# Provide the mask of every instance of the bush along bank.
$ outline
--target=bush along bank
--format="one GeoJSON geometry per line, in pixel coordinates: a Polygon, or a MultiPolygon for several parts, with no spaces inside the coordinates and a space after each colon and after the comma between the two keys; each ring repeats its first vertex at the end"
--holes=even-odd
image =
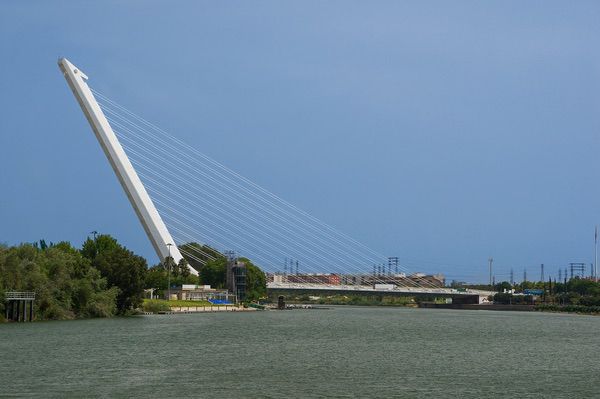
{"type": "Polygon", "coordinates": [[[88,239],[79,250],[67,242],[47,245],[44,240],[32,244],[28,243],[10,247],[0,245],[0,315],[5,313],[4,293],[8,291],[35,291],[34,311],[36,320],[59,320],[98,317],[108,317],[133,313],[142,303],[144,288],[144,278],[147,267],[145,260],[122,246],[113,238],[108,235],[100,235],[93,239],[88,239]]]}

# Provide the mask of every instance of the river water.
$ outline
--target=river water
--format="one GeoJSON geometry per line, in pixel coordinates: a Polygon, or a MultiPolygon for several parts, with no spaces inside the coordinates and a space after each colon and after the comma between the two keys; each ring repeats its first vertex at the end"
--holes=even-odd
{"type": "Polygon", "coordinates": [[[256,398],[322,397],[479,398],[504,397],[535,398],[581,398],[600,397],[597,381],[600,371],[600,317],[560,314],[369,307],[334,307],[328,310],[311,310],[142,316],[138,317],[0,325],[0,397],[110,397],[153,398],[157,397],[256,398]]]}

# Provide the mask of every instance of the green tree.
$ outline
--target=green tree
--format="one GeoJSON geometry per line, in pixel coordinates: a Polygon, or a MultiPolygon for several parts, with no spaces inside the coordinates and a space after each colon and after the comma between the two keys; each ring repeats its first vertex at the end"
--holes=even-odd
{"type": "Polygon", "coordinates": [[[88,237],[82,246],[81,252],[84,257],[93,261],[99,253],[108,251],[113,250],[120,247],[116,239],[106,234],[98,235],[94,240],[88,237]]]}
{"type": "Polygon", "coordinates": [[[206,262],[223,256],[222,254],[213,248],[207,245],[202,245],[198,243],[194,242],[190,242],[178,246],[182,254],[190,266],[199,272],[200,272],[206,262]]]}
{"type": "Polygon", "coordinates": [[[93,267],[95,267],[106,280],[109,286],[118,288],[118,294],[116,299],[117,313],[124,314],[140,306],[142,302],[145,283],[145,274],[147,270],[147,264],[144,258],[134,254],[133,252],[120,245],[114,238],[108,235],[98,235],[95,240],[87,239],[82,248],[81,253],[89,259],[93,267]]]}
{"type": "Polygon", "coordinates": [[[505,291],[503,290],[508,290],[512,289],[512,287],[510,283],[506,281],[502,281],[504,282],[499,283],[494,286],[494,290],[501,293],[505,291]]]}
{"type": "Polygon", "coordinates": [[[168,279],[167,272],[163,266],[159,264],[152,267],[148,270],[145,276],[145,288],[152,288],[157,289],[161,291],[166,290],[168,287],[167,283],[168,279]]]}
{"type": "Polygon", "coordinates": [[[267,296],[266,281],[266,276],[264,272],[257,266],[252,263],[249,259],[245,258],[239,258],[239,261],[244,262],[246,267],[246,300],[250,301],[254,301],[267,296]]]}
{"type": "Polygon", "coordinates": [[[201,284],[211,285],[214,288],[225,288],[226,280],[226,271],[227,259],[221,255],[215,259],[207,261],[202,267],[199,272],[199,275],[201,284]]]}
{"type": "Polygon", "coordinates": [[[179,274],[179,269],[173,258],[169,256],[167,256],[164,261],[163,264],[164,264],[170,278],[172,279],[176,278],[179,274]]]}
{"type": "Polygon", "coordinates": [[[31,291],[36,292],[35,311],[38,319],[64,319],[80,317],[101,317],[110,316],[115,313],[115,308],[117,289],[107,288],[107,283],[96,269],[92,267],[89,260],[85,258],[67,242],[63,242],[56,244],[46,245],[24,244],[10,248],[4,247],[0,249],[0,293],[8,290],[31,291]]]}
{"type": "Polygon", "coordinates": [[[179,261],[178,266],[178,275],[185,279],[191,275],[188,264],[187,259],[183,258],[179,261]]]}
{"type": "Polygon", "coordinates": [[[582,279],[578,277],[568,280],[567,287],[569,292],[575,292],[583,296],[596,296],[600,295],[600,288],[598,283],[591,280],[582,279]]]}

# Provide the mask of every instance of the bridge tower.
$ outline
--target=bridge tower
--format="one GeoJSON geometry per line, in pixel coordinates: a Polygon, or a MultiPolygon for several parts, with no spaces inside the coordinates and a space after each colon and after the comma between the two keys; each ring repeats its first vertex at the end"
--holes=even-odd
{"type": "MultiPolygon", "coordinates": [[[[169,244],[174,244],[174,241],[123,148],[86,82],[88,78],[84,73],[65,58],[60,58],[58,64],[61,70],[100,144],[137,215],[151,243],[161,262],[170,255],[177,265],[183,257],[176,245],[172,245],[169,253],[169,244]]],[[[198,275],[197,271],[189,265],[191,274],[198,275]]]]}

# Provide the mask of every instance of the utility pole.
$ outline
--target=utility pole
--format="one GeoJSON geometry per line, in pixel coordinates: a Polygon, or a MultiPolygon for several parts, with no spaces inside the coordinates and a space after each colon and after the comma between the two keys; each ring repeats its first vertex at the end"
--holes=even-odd
{"type": "Polygon", "coordinates": [[[491,256],[488,260],[489,266],[489,284],[491,288],[493,286],[492,269],[493,259],[491,256]]]}
{"type": "Polygon", "coordinates": [[[97,231],[93,231],[89,233],[92,234],[93,234],[94,240],[95,242],[96,240],[96,236],[98,233],[97,231]]]}
{"type": "Polygon", "coordinates": [[[540,281],[544,282],[545,281],[544,274],[544,264],[541,264],[541,276],[540,281]]]}
{"type": "Polygon", "coordinates": [[[511,287],[514,286],[514,272],[513,268],[511,268],[510,273],[510,279],[511,287]]]}
{"type": "Polygon", "coordinates": [[[392,267],[394,267],[395,274],[397,275],[398,273],[398,257],[388,257],[388,266],[390,270],[390,275],[392,267]]]}
{"type": "Polygon", "coordinates": [[[523,283],[524,282],[528,281],[527,280],[527,271],[525,266],[524,271],[523,283]]]}
{"type": "Polygon", "coordinates": [[[170,283],[171,265],[171,260],[172,262],[171,255],[171,249],[172,243],[167,243],[166,245],[168,248],[168,256],[167,260],[168,276],[168,293],[167,300],[169,301],[171,298],[171,287],[170,283]]]}

